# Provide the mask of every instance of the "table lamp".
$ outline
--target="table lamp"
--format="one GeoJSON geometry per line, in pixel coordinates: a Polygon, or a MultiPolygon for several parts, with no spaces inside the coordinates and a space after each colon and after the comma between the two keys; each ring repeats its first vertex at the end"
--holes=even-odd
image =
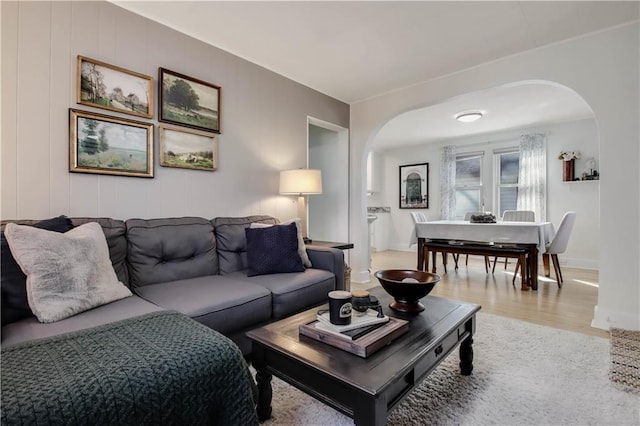
{"type": "Polygon", "coordinates": [[[316,169],[296,169],[292,170],[280,171],[280,187],[279,192],[283,195],[298,195],[298,215],[301,221],[301,228],[305,242],[311,242],[308,238],[307,217],[307,213],[305,196],[311,194],[322,194],[322,186],[321,171],[316,169]]]}

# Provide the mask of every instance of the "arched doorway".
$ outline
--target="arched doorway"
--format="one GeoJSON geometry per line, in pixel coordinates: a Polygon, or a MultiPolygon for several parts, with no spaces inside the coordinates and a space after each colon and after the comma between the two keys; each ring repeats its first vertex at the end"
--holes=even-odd
{"type": "Polygon", "coordinates": [[[407,177],[406,182],[395,183],[398,168],[409,162],[422,161],[429,164],[431,172],[429,185],[431,203],[425,212],[430,219],[440,219],[440,150],[443,145],[457,145],[460,151],[483,154],[486,192],[486,210],[492,211],[496,194],[491,188],[495,162],[494,155],[502,149],[518,148],[520,135],[529,132],[543,132],[547,139],[548,220],[557,225],[566,210],[580,210],[582,222],[580,228],[574,230],[570,247],[564,257],[566,265],[597,270],[599,258],[599,208],[592,203],[599,198],[599,183],[565,183],[561,177],[561,164],[556,155],[562,150],[582,151],[584,155],[578,167],[580,172],[588,167],[589,160],[594,159],[598,164],[600,143],[597,124],[591,108],[579,95],[567,87],[546,81],[522,81],[463,95],[432,105],[419,107],[402,113],[384,123],[365,151],[364,156],[373,151],[384,165],[381,169],[385,176],[377,179],[386,183],[377,196],[377,202],[391,207],[390,241],[389,248],[397,250],[409,250],[406,242],[413,226],[409,215],[399,210],[396,195],[399,186],[401,199],[418,185],[417,176],[407,177]],[[485,113],[483,119],[470,127],[454,121],[457,112],[475,108],[485,113]]]}

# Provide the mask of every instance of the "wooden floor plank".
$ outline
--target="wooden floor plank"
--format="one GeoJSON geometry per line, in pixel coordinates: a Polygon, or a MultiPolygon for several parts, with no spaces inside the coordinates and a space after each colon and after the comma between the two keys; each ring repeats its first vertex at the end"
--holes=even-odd
{"type": "MultiPolygon", "coordinates": [[[[562,267],[564,282],[562,289],[558,288],[553,271],[551,277],[539,276],[539,291],[521,291],[519,277],[514,287],[512,281],[515,262],[511,259],[505,271],[504,266],[504,259],[499,259],[494,274],[486,274],[483,257],[470,256],[468,267],[461,258],[459,270],[455,271],[451,257],[447,265],[448,273],[443,272],[441,256],[438,255],[437,273],[441,275],[441,280],[430,294],[475,303],[482,305],[482,312],[513,318],[537,324],[608,338],[610,332],[591,327],[594,309],[597,304],[599,277],[598,271],[562,267]]],[[[372,273],[384,269],[416,269],[416,252],[390,251],[372,253],[372,273]]],[[[379,284],[373,274],[369,283],[352,283],[352,290],[369,288],[379,284]]]]}

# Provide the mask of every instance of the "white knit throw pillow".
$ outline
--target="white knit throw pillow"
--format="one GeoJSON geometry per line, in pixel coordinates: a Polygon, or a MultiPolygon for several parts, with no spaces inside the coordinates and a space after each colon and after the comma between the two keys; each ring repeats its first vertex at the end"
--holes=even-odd
{"type": "Polygon", "coordinates": [[[10,223],[5,226],[5,235],[14,258],[27,277],[26,285],[29,307],[41,323],[51,323],[104,304],[133,295],[129,289],[118,280],[110,260],[106,238],[99,223],[91,222],[72,229],[64,234],[10,223]]]}

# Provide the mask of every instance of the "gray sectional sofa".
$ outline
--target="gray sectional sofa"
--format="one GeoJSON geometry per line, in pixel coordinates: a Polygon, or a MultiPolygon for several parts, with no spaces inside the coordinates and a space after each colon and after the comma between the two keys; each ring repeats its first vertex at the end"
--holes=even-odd
{"type": "MultiPolygon", "coordinates": [[[[246,356],[250,351],[250,345],[244,334],[247,330],[285,317],[325,302],[328,292],[335,289],[344,289],[344,260],[342,251],[324,247],[308,246],[306,251],[313,266],[301,272],[246,276],[247,260],[245,230],[252,222],[276,224],[278,219],[267,216],[221,217],[210,220],[198,217],[120,220],[108,218],[70,218],[75,227],[88,222],[98,222],[104,231],[109,248],[109,254],[118,279],[130,288],[134,295],[53,323],[42,324],[34,317],[25,318],[2,326],[1,345],[6,347],[30,340],[58,335],[162,310],[175,310],[231,338],[246,356]]],[[[20,224],[30,224],[36,221],[11,221],[20,224]]]]}
{"type": "MultiPolygon", "coordinates": [[[[12,221],[63,233],[89,222],[99,223],[106,238],[111,262],[118,279],[132,291],[132,295],[54,322],[42,323],[32,314],[27,301],[24,276],[15,262],[6,240],[2,236],[2,312],[0,421],[3,425],[24,424],[68,425],[73,424],[128,425],[258,425],[255,403],[257,390],[245,359],[250,353],[250,345],[244,334],[247,330],[325,302],[329,290],[344,289],[344,263],[342,250],[308,246],[306,251],[312,267],[304,268],[301,259],[297,259],[299,272],[255,274],[247,258],[254,259],[255,247],[247,253],[245,230],[253,223],[276,224],[278,220],[267,216],[206,219],[197,217],[119,220],[107,218],[56,218],[45,221],[12,221]]],[[[292,227],[282,226],[271,231],[289,233],[289,255],[280,258],[296,258],[297,243],[292,227]]],[[[276,253],[281,240],[274,240],[276,253]]],[[[99,228],[89,225],[99,235],[99,228]]]]}

